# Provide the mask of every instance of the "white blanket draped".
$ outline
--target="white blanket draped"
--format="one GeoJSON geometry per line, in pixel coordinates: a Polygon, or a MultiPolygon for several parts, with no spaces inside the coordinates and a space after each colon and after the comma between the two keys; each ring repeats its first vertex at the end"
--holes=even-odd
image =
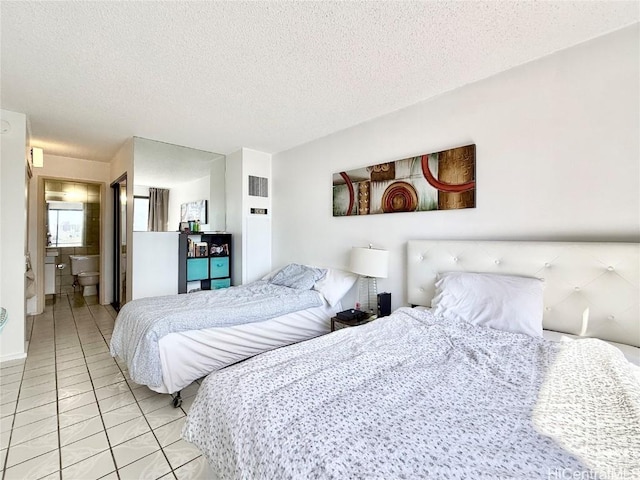
{"type": "Polygon", "coordinates": [[[435,320],[429,312],[401,309],[389,317],[268,353],[210,375],[202,385],[183,429],[183,437],[200,448],[219,478],[337,479],[356,478],[378,479],[451,478],[521,479],[588,478],[640,478],[640,387],[631,372],[632,367],[618,350],[598,340],[579,340],[561,343],[479,327],[462,322],[435,320]]]}

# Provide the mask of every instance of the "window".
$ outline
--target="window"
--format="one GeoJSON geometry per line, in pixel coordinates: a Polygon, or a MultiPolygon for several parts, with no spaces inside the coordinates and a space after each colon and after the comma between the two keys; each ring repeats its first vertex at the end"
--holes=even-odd
{"type": "Polygon", "coordinates": [[[134,203],[133,226],[133,231],[148,231],[148,224],[149,202],[149,197],[138,196],[134,196],[134,203]]]}
{"type": "Polygon", "coordinates": [[[84,207],[83,203],[51,201],[47,202],[48,208],[48,234],[47,245],[59,247],[72,247],[83,246],[84,232],[84,207]]]}

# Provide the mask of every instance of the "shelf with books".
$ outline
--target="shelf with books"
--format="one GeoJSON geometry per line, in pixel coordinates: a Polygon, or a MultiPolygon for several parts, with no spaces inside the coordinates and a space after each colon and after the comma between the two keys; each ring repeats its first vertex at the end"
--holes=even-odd
{"type": "Polygon", "coordinates": [[[231,286],[231,268],[232,264],[231,245],[231,234],[214,232],[210,233],[203,232],[194,234],[180,233],[179,249],[180,248],[179,260],[178,293],[185,293],[200,290],[223,288],[231,286]]]}

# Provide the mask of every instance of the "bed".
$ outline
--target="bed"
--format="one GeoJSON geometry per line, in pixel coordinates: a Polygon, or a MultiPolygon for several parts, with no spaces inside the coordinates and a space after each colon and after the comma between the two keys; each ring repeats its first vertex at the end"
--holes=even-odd
{"type": "Polygon", "coordinates": [[[174,407],[181,404],[180,391],[194,381],[214,371],[265,351],[323,335],[330,331],[330,318],[342,309],[341,299],[351,289],[357,278],[354,274],[337,269],[290,264],[269,274],[262,279],[245,285],[218,290],[201,291],[188,294],[143,298],[127,303],[118,314],[110,344],[111,354],[126,362],[130,379],[159,393],[171,393],[174,397],[174,407]]]}
{"type": "Polygon", "coordinates": [[[450,241],[410,241],[406,247],[408,303],[417,308],[402,307],[388,317],[264,354],[209,375],[203,382],[188,415],[182,437],[200,448],[218,478],[545,478],[640,478],[640,376],[634,362],[640,363],[639,278],[640,263],[639,244],[602,243],[450,241]]]}

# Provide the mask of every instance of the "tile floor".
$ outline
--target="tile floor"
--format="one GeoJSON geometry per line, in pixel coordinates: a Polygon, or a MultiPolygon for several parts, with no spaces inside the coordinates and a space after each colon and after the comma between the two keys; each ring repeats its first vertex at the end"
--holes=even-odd
{"type": "Polygon", "coordinates": [[[179,437],[187,413],[199,386],[196,382],[181,392],[184,400],[181,408],[173,408],[170,396],[158,394],[128,379],[126,366],[110,357],[108,346],[116,314],[112,307],[99,305],[96,298],[76,295],[59,296],[55,305],[48,305],[42,315],[29,317],[27,322],[28,356],[25,360],[0,363],[0,464],[3,468],[3,479],[139,479],[143,478],[182,479],[212,478],[207,463],[196,448],[179,437]]]}

